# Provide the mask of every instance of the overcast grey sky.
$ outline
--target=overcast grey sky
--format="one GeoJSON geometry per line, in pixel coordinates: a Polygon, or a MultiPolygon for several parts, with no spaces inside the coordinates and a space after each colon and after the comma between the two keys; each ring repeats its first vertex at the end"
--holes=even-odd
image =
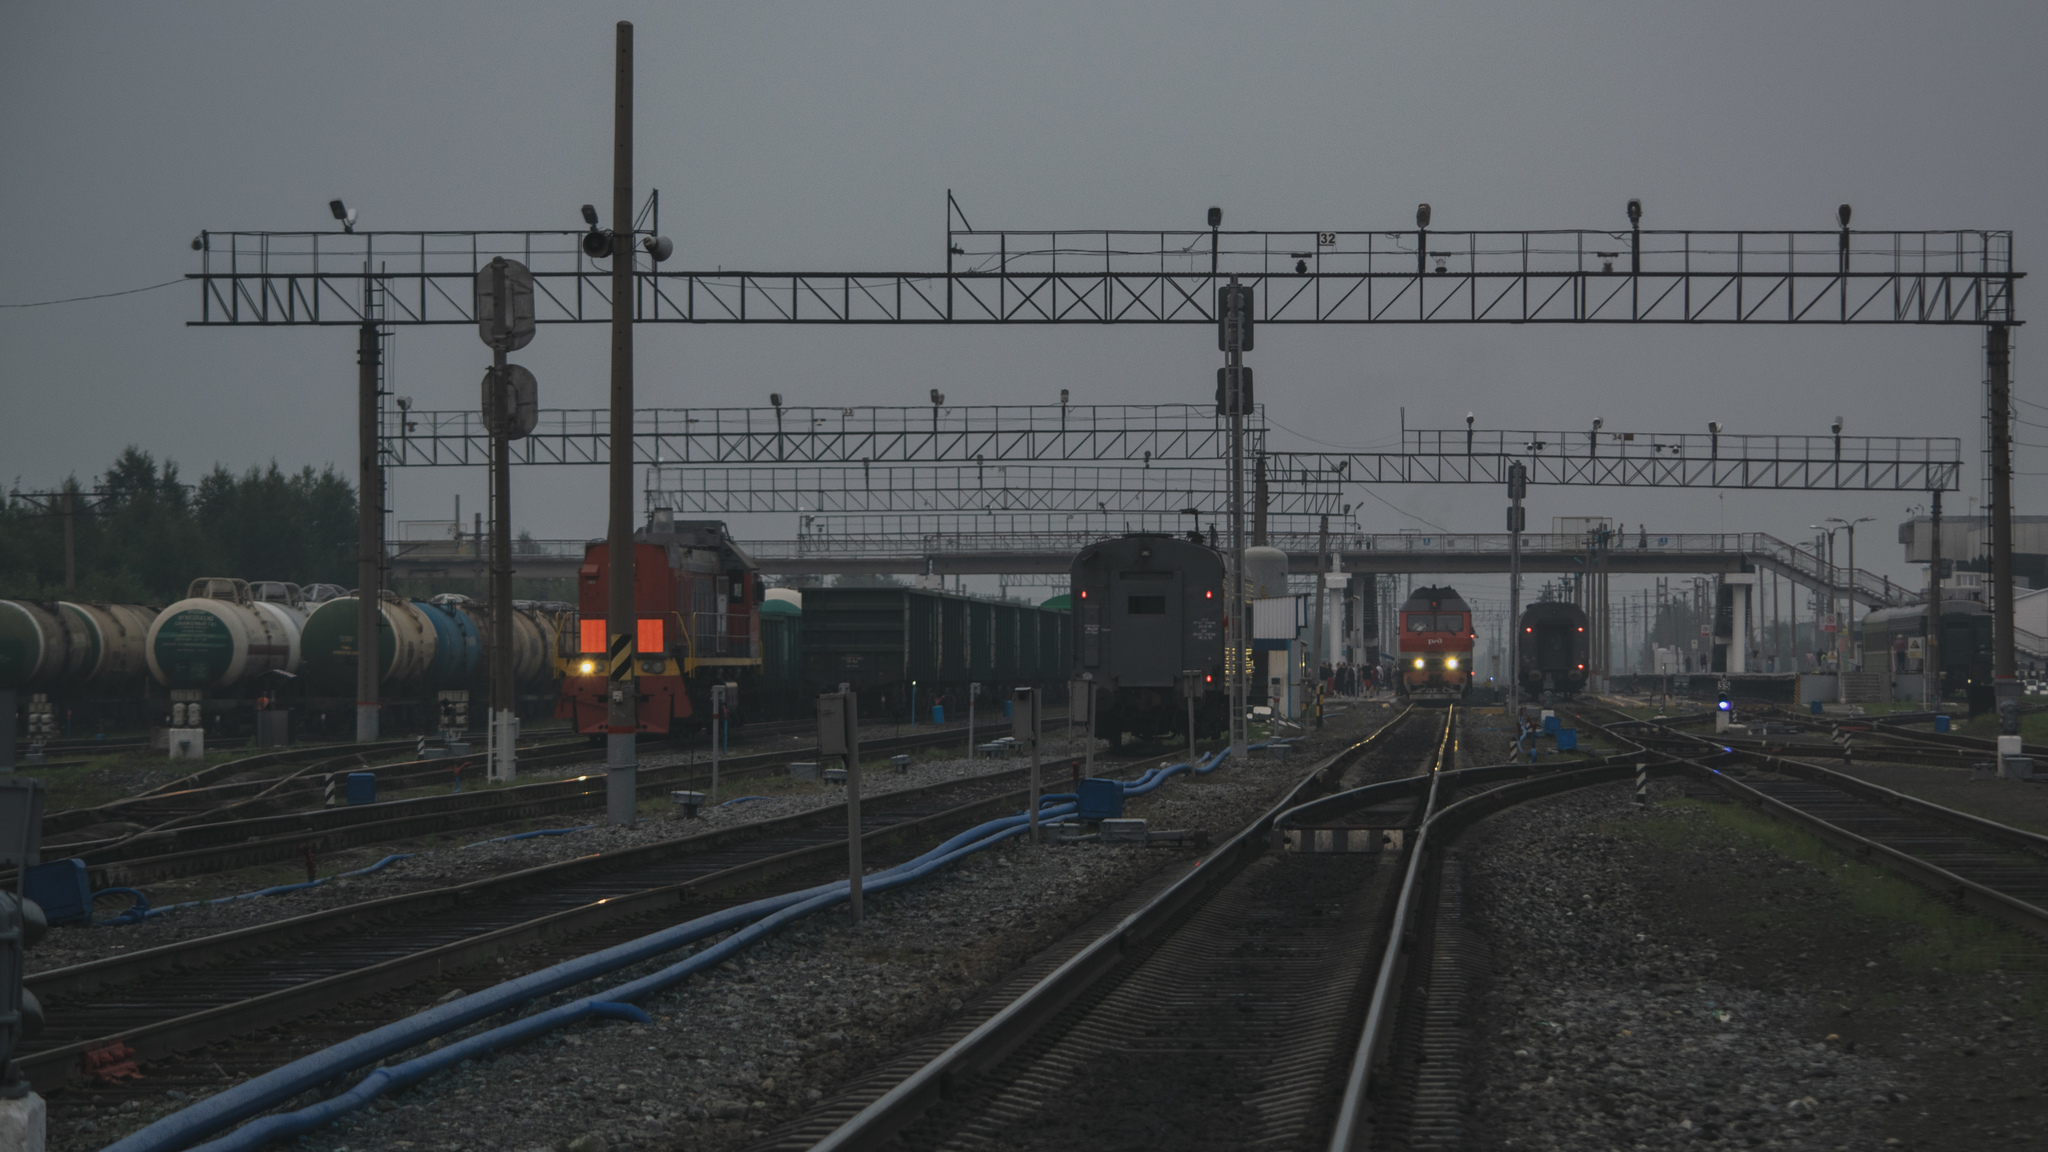
{"type": "MultiPolygon", "coordinates": [[[[2022,270],[2043,225],[2046,5],[2036,3],[1213,3],[273,4],[0,5],[0,305],[138,287],[193,271],[197,230],[326,228],[337,195],[376,229],[575,227],[577,204],[608,202],[612,21],[637,23],[639,185],[659,187],[679,267],[938,268],[948,187],[981,228],[1196,228],[1212,202],[1244,229],[1406,229],[1425,199],[1439,228],[1624,227],[1623,202],[1641,196],[1651,228],[1830,228],[1842,200],[1867,229],[2013,228],[2022,270]]],[[[1260,397],[1276,423],[1340,445],[1382,441],[1405,405],[1411,426],[1582,427],[1598,415],[1610,429],[1821,432],[1839,412],[1857,433],[1980,436],[1980,332],[1969,329],[1330,328],[1269,329],[1259,336],[1260,397]]],[[[0,311],[0,481],[39,485],[95,473],[131,442],[185,466],[353,463],[353,330],[191,330],[198,295],[182,285],[114,300],[0,311]]],[[[931,386],[960,403],[1050,401],[1067,385],[1078,403],[1203,400],[1217,356],[1204,328],[647,328],[637,336],[642,404],[873,403],[920,403],[931,386]]],[[[1862,565],[1912,580],[1890,532],[1906,497],[1538,489],[1530,518],[1601,513],[1667,530],[1762,530],[1793,538],[1822,516],[1879,516],[1858,544],[1862,565]]],[[[424,407],[469,407],[486,354],[467,328],[400,331],[395,385],[424,407]]],[[[518,525],[546,538],[602,533],[602,469],[528,469],[515,474],[518,525]]],[[[607,338],[597,326],[545,328],[521,358],[540,377],[545,405],[603,405],[607,338]]],[[[1497,531],[1500,499],[1492,489],[1386,488],[1386,501],[1454,531],[1497,531]]],[[[481,507],[481,471],[399,471],[399,517],[432,518],[481,507]]],[[[2019,453],[2020,512],[2042,512],[2048,449],[2019,453]]],[[[2030,327],[2017,335],[2017,395],[2048,403],[2032,371],[2030,327]]],[[[1366,500],[1364,527],[1385,532],[1418,523],[1366,500]]],[[[748,534],[790,535],[793,516],[746,524],[748,534]]]]}

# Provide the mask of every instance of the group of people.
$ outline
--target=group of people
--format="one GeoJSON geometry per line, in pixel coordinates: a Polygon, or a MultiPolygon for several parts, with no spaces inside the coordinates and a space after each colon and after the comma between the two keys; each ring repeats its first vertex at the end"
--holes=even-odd
{"type": "Polygon", "coordinates": [[[1360,697],[1377,690],[1382,672],[1377,666],[1361,666],[1346,662],[1334,664],[1326,661],[1320,667],[1320,682],[1326,696],[1360,697]]]}

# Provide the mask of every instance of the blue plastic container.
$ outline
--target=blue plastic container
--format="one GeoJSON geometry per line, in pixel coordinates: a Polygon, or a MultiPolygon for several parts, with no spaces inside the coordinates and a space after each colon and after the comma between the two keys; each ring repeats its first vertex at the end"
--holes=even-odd
{"type": "Polygon", "coordinates": [[[1951,731],[1951,716],[1944,714],[1937,714],[1934,719],[1935,731],[1938,733],[1947,733],[1951,731]]]}
{"type": "Polygon", "coordinates": [[[1576,730],[1569,728],[1560,728],[1556,734],[1556,742],[1559,752],[1577,749],[1576,730]]]}
{"type": "Polygon", "coordinates": [[[1120,781],[1107,779],[1088,778],[1081,781],[1078,791],[1078,814],[1083,821],[1096,821],[1121,818],[1123,811],[1124,789],[1120,781]]]}
{"type": "Polygon", "coordinates": [[[1006,719],[1012,718],[1013,712],[1013,700],[1005,700],[1003,706],[1003,714],[1006,719]]]}
{"type": "Polygon", "coordinates": [[[935,724],[945,724],[945,713],[943,705],[934,705],[931,710],[932,722],[935,724]]]}
{"type": "Polygon", "coordinates": [[[26,896],[42,908],[48,924],[57,926],[84,923],[90,920],[92,907],[89,882],[85,863],[76,857],[46,863],[29,868],[24,877],[26,896]]]}
{"type": "Polygon", "coordinates": [[[1810,713],[1814,715],[1821,715],[1823,712],[1823,703],[1819,700],[1809,701],[1810,713]]]}
{"type": "Polygon", "coordinates": [[[351,805],[376,803],[376,777],[374,773],[364,772],[353,772],[346,776],[346,802],[351,805]]]}
{"type": "Polygon", "coordinates": [[[1554,714],[1543,717],[1543,727],[1545,732],[1549,734],[1557,734],[1561,729],[1561,723],[1559,718],[1554,714]]]}

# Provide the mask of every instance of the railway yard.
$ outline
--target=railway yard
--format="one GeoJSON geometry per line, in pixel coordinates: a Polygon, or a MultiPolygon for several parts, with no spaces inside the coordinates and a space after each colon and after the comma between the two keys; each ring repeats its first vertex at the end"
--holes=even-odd
{"type": "MultiPolygon", "coordinates": [[[[319,1149],[937,1148],[1558,1147],[1768,1146],[1794,1148],[2025,1146],[2044,1100],[2048,989],[2039,918],[2048,876],[2048,788],[1947,766],[1923,724],[1866,723],[1845,764],[1834,723],[1803,725],[1787,712],[1752,750],[1709,739],[1711,712],[1658,713],[1620,696],[1570,706],[1581,747],[1528,761],[1516,755],[1518,731],[1499,708],[1414,706],[1392,698],[1351,701],[1288,751],[1189,772],[1185,760],[1097,758],[1100,776],[1138,781],[1175,762],[1183,768],[1126,803],[1155,832],[1152,843],[1009,839],[869,901],[862,924],[830,905],[635,1001],[645,1019],[582,1019],[488,1047],[308,1126],[295,1145],[319,1149]]],[[[163,913],[137,924],[53,929],[28,977],[51,1022],[19,1059],[49,1097],[51,1147],[186,1147],[147,1141],[209,1100],[232,1100],[278,1068],[593,953],[843,873],[845,819],[834,785],[789,781],[786,764],[810,751],[734,749],[738,804],[621,827],[561,824],[543,812],[417,834],[405,823],[349,858],[403,857],[343,883],[163,913]]],[[[960,732],[933,732],[908,768],[875,776],[862,816],[876,878],[951,836],[1019,808],[1026,770],[1015,757],[962,759],[960,732]]],[[[618,981],[640,978],[722,938],[720,931],[479,1018],[458,1021],[233,1116],[290,1116],[319,1105],[375,1067],[397,1070],[618,981]]],[[[228,856],[189,856],[189,871],[150,875],[152,904],[197,876],[216,889],[263,870],[228,856]]],[[[1047,742],[1045,774],[1055,790],[1081,745],[1047,742]]],[[[232,804],[186,811],[194,829],[250,819],[232,804]]]]}
{"type": "Polygon", "coordinates": [[[2035,214],[2047,14],[2024,5],[1567,6],[930,4],[556,5],[111,6],[89,1],[0,12],[10,260],[0,263],[10,485],[0,496],[0,1152],[1961,1152],[2048,1147],[2048,514],[2048,406],[2023,373],[2025,227],[2035,214]]]}

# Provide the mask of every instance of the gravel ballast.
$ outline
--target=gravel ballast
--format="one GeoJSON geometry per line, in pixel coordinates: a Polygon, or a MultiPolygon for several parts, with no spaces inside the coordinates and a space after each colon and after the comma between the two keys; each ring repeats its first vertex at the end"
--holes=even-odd
{"type": "MultiPolygon", "coordinates": [[[[429,848],[405,841],[354,852],[342,871],[367,866],[390,855],[412,853],[369,875],[336,880],[312,889],[179,909],[134,925],[57,927],[27,956],[33,973],[381,898],[454,885],[593,854],[623,849],[844,804],[843,786],[776,781],[759,799],[700,810],[698,817],[684,820],[674,809],[625,829],[603,825],[601,812],[562,819],[550,827],[577,828],[571,833],[501,841],[502,830],[476,830],[467,844],[429,848]]],[[[964,781],[1028,764],[1021,758],[1002,760],[946,758],[912,762],[907,772],[897,773],[884,758],[864,765],[863,796],[876,797],[909,788],[964,781]]],[[[1079,754],[1079,747],[1049,740],[1042,774],[1054,791],[1065,785],[1067,760],[1079,754]]],[[[179,881],[146,888],[158,906],[179,901],[179,881]]],[[[728,799],[750,794],[747,780],[720,789],[728,799]]],[[[119,903],[110,903],[102,914],[109,914],[119,903]]]]}
{"type": "MultiPolygon", "coordinates": [[[[868,899],[866,923],[853,927],[843,908],[805,920],[720,967],[641,1004],[655,1019],[651,1025],[587,1023],[439,1076],[301,1140],[309,1149],[514,1149],[731,1148],[809,1105],[850,1075],[955,1015],[983,989],[1124,892],[1165,868],[1189,867],[1195,851],[1165,846],[1033,845],[1012,841],[917,884],[868,899]]],[[[1183,775],[1127,806],[1127,815],[1147,818],[1154,829],[1204,829],[1216,840],[1236,830],[1308,771],[1316,758],[1383,724],[1391,711],[1368,706],[1336,717],[1310,747],[1285,760],[1248,759],[1201,778],[1183,775]]],[[[83,1113],[78,1147],[110,1138],[170,1109],[172,1101],[148,1098],[128,1113],[83,1113]]],[[[1047,790],[1062,790],[1065,763],[1048,760],[1047,790]]],[[[585,994],[640,974],[629,970],[569,994],[585,994]]]]}
{"type": "MultiPolygon", "coordinates": [[[[1930,903],[1915,890],[1894,892],[1899,908],[1841,888],[1843,866],[1789,857],[1661,782],[1648,812],[1634,806],[1626,784],[1526,804],[1474,829],[1461,843],[1469,923],[1487,942],[1492,960],[1474,1035],[1472,1149],[1626,1149],[1689,1146],[1803,1149],[1972,1148],[2023,1140],[2012,1117],[2039,1114],[2043,1080],[2039,972],[1944,973],[1916,951],[1928,931],[1900,909],[1930,903]]],[[[1904,883],[1880,879],[1865,866],[1858,892],[1904,883]]]]}

